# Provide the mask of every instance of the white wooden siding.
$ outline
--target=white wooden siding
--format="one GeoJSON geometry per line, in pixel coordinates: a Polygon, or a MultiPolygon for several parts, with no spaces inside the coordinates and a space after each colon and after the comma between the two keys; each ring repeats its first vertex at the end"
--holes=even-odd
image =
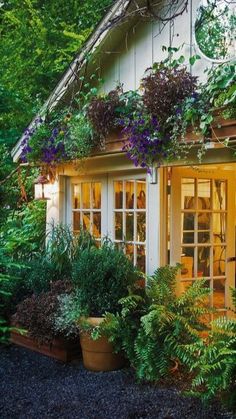
{"type": "MultiPolygon", "coordinates": [[[[199,54],[199,50],[195,44],[194,31],[194,25],[197,9],[200,3],[200,0],[190,0],[188,10],[182,15],[178,17],[171,23],[163,24],[159,22],[142,21],[127,31],[125,31],[121,42],[114,48],[114,52],[110,54],[110,58],[106,59],[106,54],[101,61],[102,77],[104,80],[103,90],[107,92],[116,87],[117,82],[122,83],[125,91],[138,88],[146,68],[150,67],[154,63],[166,58],[166,52],[162,52],[162,46],[167,46],[179,47],[183,44],[180,54],[186,56],[186,63],[190,68],[189,59],[191,55],[199,54]]],[[[204,69],[211,66],[211,62],[202,57],[191,69],[194,75],[198,75],[202,82],[207,77],[204,73],[204,69]]]]}

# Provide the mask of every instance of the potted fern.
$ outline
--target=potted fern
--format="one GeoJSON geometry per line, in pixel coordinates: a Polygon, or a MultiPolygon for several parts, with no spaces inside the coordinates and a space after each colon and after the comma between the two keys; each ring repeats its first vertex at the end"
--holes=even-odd
{"type": "Polygon", "coordinates": [[[120,368],[124,363],[123,357],[119,354],[115,354],[113,345],[109,342],[104,321],[104,317],[107,312],[115,314],[119,312],[120,308],[118,301],[122,298],[128,295],[128,287],[133,285],[138,276],[136,270],[121,250],[116,249],[114,245],[109,241],[105,241],[100,248],[95,247],[82,251],[79,258],[74,264],[72,273],[74,288],[74,292],[69,296],[62,297],[60,300],[60,307],[55,320],[55,326],[57,330],[64,331],[68,334],[73,333],[74,329],[79,328],[80,340],[82,350],[84,366],[88,369],[94,371],[107,371],[120,368]]]}

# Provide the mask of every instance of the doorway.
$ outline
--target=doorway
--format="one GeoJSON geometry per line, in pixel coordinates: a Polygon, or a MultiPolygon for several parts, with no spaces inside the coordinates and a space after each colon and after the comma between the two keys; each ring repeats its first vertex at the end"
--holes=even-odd
{"type": "Polygon", "coordinates": [[[214,168],[210,166],[191,168],[171,168],[170,220],[170,264],[180,262],[182,267],[178,282],[178,293],[182,292],[190,285],[201,278],[205,278],[211,290],[209,305],[217,310],[216,316],[228,313],[231,305],[230,287],[235,287],[235,171],[224,165],[214,168]]]}

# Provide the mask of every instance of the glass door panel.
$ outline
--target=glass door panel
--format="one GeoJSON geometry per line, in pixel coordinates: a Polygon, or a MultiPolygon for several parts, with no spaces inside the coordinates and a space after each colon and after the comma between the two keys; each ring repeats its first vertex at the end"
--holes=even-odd
{"type": "Polygon", "coordinates": [[[229,285],[234,283],[234,266],[227,264],[227,259],[231,254],[235,255],[234,240],[234,208],[235,192],[233,174],[226,171],[207,177],[190,169],[172,168],[171,189],[171,263],[181,262],[182,266],[179,281],[179,292],[183,291],[190,285],[201,278],[208,279],[211,292],[210,303],[215,309],[225,313],[228,305],[229,285]]]}

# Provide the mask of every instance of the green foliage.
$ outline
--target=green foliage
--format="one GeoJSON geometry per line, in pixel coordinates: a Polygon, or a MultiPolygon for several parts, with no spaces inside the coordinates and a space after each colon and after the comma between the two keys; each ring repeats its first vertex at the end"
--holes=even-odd
{"type": "Polygon", "coordinates": [[[6,253],[15,260],[27,259],[31,259],[43,249],[46,235],[45,222],[46,213],[45,212],[45,202],[34,201],[27,204],[23,205],[21,209],[15,213],[14,211],[9,214],[0,234],[0,245],[4,248],[6,253]]]}
{"type": "Polygon", "coordinates": [[[205,325],[201,322],[200,317],[209,311],[204,305],[204,301],[210,290],[206,288],[204,281],[195,281],[193,285],[187,289],[185,293],[180,296],[176,296],[175,290],[176,282],[176,276],[179,266],[172,267],[169,266],[158,268],[154,275],[148,278],[146,290],[137,289],[128,296],[120,301],[122,308],[121,314],[117,315],[108,315],[107,320],[107,332],[117,349],[123,349],[134,368],[139,379],[154,381],[158,380],[162,376],[169,373],[176,360],[180,359],[181,349],[183,344],[197,342],[199,339],[199,331],[205,329],[205,325]]]}
{"type": "Polygon", "coordinates": [[[16,283],[20,278],[12,275],[11,270],[18,269],[19,265],[12,262],[2,249],[0,247],[0,343],[6,343],[8,336],[10,330],[7,317],[7,312],[6,307],[9,311],[9,301],[12,296],[11,294],[12,288],[12,284],[16,283]]]}
{"type": "Polygon", "coordinates": [[[81,112],[76,112],[78,113],[73,114],[69,122],[68,127],[68,137],[66,142],[65,140],[65,152],[70,160],[83,159],[89,156],[95,144],[96,144],[92,127],[89,122],[85,115],[81,112]]]}
{"type": "Polygon", "coordinates": [[[50,262],[53,267],[55,271],[58,275],[69,279],[71,277],[72,267],[73,262],[80,257],[80,252],[81,254],[84,250],[88,250],[92,247],[95,246],[95,242],[91,235],[86,231],[81,230],[80,233],[75,236],[69,226],[61,224],[52,226],[49,236],[46,250],[45,255],[50,262]]]}
{"type": "Polygon", "coordinates": [[[80,303],[85,315],[102,315],[107,311],[114,313],[119,309],[118,300],[128,293],[128,286],[134,283],[137,273],[131,262],[127,259],[122,250],[118,250],[111,242],[105,241],[100,248],[92,248],[81,252],[79,258],[74,263],[72,275],[73,282],[77,290],[80,303]]]}
{"type": "Polygon", "coordinates": [[[76,336],[79,334],[79,319],[83,311],[81,307],[80,299],[75,291],[71,293],[62,295],[58,298],[59,304],[57,311],[54,315],[54,327],[57,332],[62,334],[67,337],[76,336]]]}
{"type": "Polygon", "coordinates": [[[2,59],[2,69],[0,75],[0,84],[5,91],[9,92],[9,111],[4,116],[4,121],[8,126],[12,125],[19,129],[18,136],[35,112],[35,97],[39,105],[47,97],[50,91],[55,85],[55,81],[71,61],[74,55],[81,47],[110,4],[112,0],[93,0],[81,2],[67,1],[50,1],[28,0],[24,2],[20,0],[6,0],[1,7],[1,41],[0,52],[2,59]]]}
{"type": "Polygon", "coordinates": [[[201,340],[191,345],[186,345],[182,350],[183,358],[193,372],[195,376],[192,383],[193,389],[192,394],[199,395],[203,401],[207,401],[220,393],[224,396],[230,407],[236,409],[236,388],[235,384],[236,376],[236,323],[235,319],[227,318],[223,316],[212,322],[210,332],[207,341],[201,340]]]}
{"type": "Polygon", "coordinates": [[[114,313],[120,309],[118,300],[128,294],[128,287],[132,285],[137,278],[138,273],[131,263],[126,257],[123,252],[119,250],[109,241],[105,241],[100,248],[94,247],[89,247],[81,251],[73,266],[72,276],[74,287],[74,291],[69,295],[61,297],[58,311],[55,317],[55,326],[56,330],[61,331],[69,336],[69,335],[77,333],[79,328],[88,329],[94,334],[102,332],[96,328],[91,330],[91,326],[88,325],[85,317],[90,316],[103,316],[107,311],[114,313]]]}

